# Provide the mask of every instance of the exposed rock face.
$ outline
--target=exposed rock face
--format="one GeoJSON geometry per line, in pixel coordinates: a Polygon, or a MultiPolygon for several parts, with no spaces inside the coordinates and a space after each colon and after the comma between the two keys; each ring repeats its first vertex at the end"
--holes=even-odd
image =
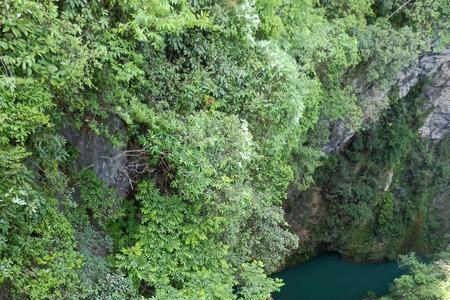
{"type": "Polygon", "coordinates": [[[337,122],[339,123],[335,124],[331,132],[328,143],[324,146],[322,150],[326,153],[336,153],[343,149],[343,148],[348,141],[354,136],[355,132],[351,129],[345,126],[346,125],[342,122],[337,122]]]}
{"type": "MultiPolygon", "coordinates": [[[[399,73],[395,81],[389,86],[382,90],[375,87],[365,87],[362,79],[356,78],[352,84],[356,93],[365,99],[364,117],[363,122],[368,122],[375,119],[376,114],[388,105],[388,94],[395,89],[398,89],[399,97],[404,98],[414,86],[419,82],[425,80],[427,82],[423,88],[426,99],[424,110],[433,110],[426,120],[420,131],[422,137],[434,140],[440,140],[450,129],[450,47],[440,52],[431,52],[419,58],[417,62],[409,68],[399,73]]],[[[353,136],[355,132],[347,127],[342,123],[338,123],[334,127],[330,136],[329,142],[324,146],[323,150],[328,153],[335,153],[343,149],[345,145],[353,136]]]]}
{"type": "MultiPolygon", "coordinates": [[[[77,131],[69,126],[61,130],[61,134],[79,151],[79,157],[77,165],[82,168],[90,168],[105,182],[107,186],[115,188],[119,196],[125,197],[130,189],[130,183],[123,169],[127,162],[127,157],[121,154],[127,149],[123,148],[115,148],[105,137],[96,135],[90,131],[86,130],[77,131]]],[[[124,132],[124,125],[119,119],[112,117],[106,122],[110,133],[116,134],[124,132]]]]}
{"type": "Polygon", "coordinates": [[[424,94],[426,98],[425,110],[431,109],[432,111],[428,116],[420,130],[421,136],[435,141],[443,138],[443,136],[450,132],[450,52],[445,56],[447,60],[440,66],[438,70],[430,80],[423,88],[424,94]]]}
{"type": "Polygon", "coordinates": [[[435,74],[439,75],[450,76],[449,74],[442,74],[446,71],[441,68],[447,64],[447,73],[448,71],[448,64],[450,61],[450,47],[440,52],[433,52],[425,55],[421,57],[415,65],[399,74],[396,84],[399,88],[399,97],[401,98],[407,95],[411,88],[415,86],[421,79],[430,78],[433,82],[435,74]]]}
{"type": "Polygon", "coordinates": [[[384,185],[382,189],[383,192],[387,192],[392,183],[394,172],[392,168],[385,172],[384,177],[384,185]]]}

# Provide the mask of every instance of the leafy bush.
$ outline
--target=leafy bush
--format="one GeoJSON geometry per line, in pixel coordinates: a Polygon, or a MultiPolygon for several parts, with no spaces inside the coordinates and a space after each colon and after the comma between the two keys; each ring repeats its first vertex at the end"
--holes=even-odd
{"type": "Polygon", "coordinates": [[[91,214],[95,221],[104,229],[106,229],[107,225],[120,215],[121,203],[121,199],[116,194],[115,189],[106,187],[104,182],[100,178],[96,176],[94,172],[87,169],[80,172],[78,176],[78,185],[81,203],[79,204],[81,208],[85,209],[87,214],[91,214]]]}
{"type": "Polygon", "coordinates": [[[402,299],[404,298],[413,300],[432,299],[442,300],[446,299],[450,296],[449,275],[449,254],[446,252],[442,252],[431,262],[425,263],[418,258],[413,254],[407,255],[400,258],[400,266],[409,269],[409,274],[401,276],[401,277],[394,280],[394,284],[390,292],[387,296],[379,298],[384,300],[395,299],[402,299]]]}

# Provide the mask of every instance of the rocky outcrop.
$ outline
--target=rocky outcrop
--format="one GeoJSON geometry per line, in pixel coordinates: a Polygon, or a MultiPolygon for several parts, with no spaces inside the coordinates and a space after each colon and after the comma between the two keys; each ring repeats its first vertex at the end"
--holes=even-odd
{"type": "Polygon", "coordinates": [[[354,136],[355,132],[354,130],[347,127],[344,122],[337,122],[332,128],[328,142],[322,149],[324,152],[329,154],[336,153],[343,149],[346,143],[354,136]]]}
{"type": "MultiPolygon", "coordinates": [[[[76,165],[80,168],[91,168],[106,184],[106,185],[115,189],[120,197],[126,197],[131,186],[129,178],[124,169],[127,164],[128,157],[124,155],[125,147],[118,148],[113,146],[111,142],[105,137],[94,134],[92,131],[83,129],[79,131],[70,127],[66,127],[61,130],[61,133],[74,148],[78,151],[79,155],[76,165]]],[[[108,130],[111,134],[116,134],[123,135],[125,131],[124,125],[118,118],[110,117],[106,123],[108,130]]]]}
{"type": "Polygon", "coordinates": [[[383,192],[387,192],[389,189],[392,183],[394,172],[395,171],[391,168],[383,174],[383,185],[382,190],[383,192]]]}
{"type": "Polygon", "coordinates": [[[425,120],[423,125],[419,130],[422,137],[436,141],[441,139],[450,132],[450,53],[449,51],[445,57],[447,60],[439,67],[437,72],[433,75],[423,88],[423,92],[426,102],[424,109],[431,111],[425,120]]]}
{"type": "Polygon", "coordinates": [[[443,74],[448,71],[448,64],[450,61],[450,49],[448,48],[438,52],[432,52],[425,55],[420,58],[417,63],[408,69],[400,73],[397,79],[396,85],[399,89],[399,97],[401,98],[405,97],[414,86],[421,80],[430,78],[432,82],[436,78],[434,75],[439,75],[449,76],[449,74],[443,74]],[[447,65],[447,69],[445,69],[444,65],[447,65]]]}
{"type": "MultiPolygon", "coordinates": [[[[352,83],[355,91],[359,98],[364,99],[364,116],[363,123],[367,123],[375,119],[377,114],[388,105],[388,95],[394,91],[398,90],[398,97],[402,98],[406,96],[416,84],[423,81],[426,82],[423,88],[425,99],[424,110],[431,111],[420,130],[421,136],[434,140],[440,140],[446,133],[450,132],[450,47],[438,52],[432,52],[424,55],[417,60],[417,62],[407,69],[399,73],[394,82],[386,88],[382,89],[372,86],[366,87],[362,78],[355,78],[352,83]]],[[[344,123],[340,122],[333,126],[328,143],[322,149],[327,153],[335,153],[343,149],[345,145],[354,135],[355,131],[346,127],[344,123]]]]}

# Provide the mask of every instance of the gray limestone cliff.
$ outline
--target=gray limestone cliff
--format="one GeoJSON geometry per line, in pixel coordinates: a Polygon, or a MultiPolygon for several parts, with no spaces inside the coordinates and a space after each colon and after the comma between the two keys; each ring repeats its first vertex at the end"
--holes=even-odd
{"type": "MultiPolygon", "coordinates": [[[[420,82],[425,82],[423,90],[426,101],[423,109],[431,111],[420,130],[421,135],[425,138],[436,140],[441,139],[444,135],[450,131],[450,47],[438,52],[431,52],[422,56],[411,66],[407,69],[400,72],[394,81],[384,89],[373,87],[366,87],[361,78],[355,78],[352,83],[353,88],[360,98],[364,99],[364,116],[363,123],[368,123],[376,118],[375,116],[384,108],[388,106],[389,102],[388,95],[393,92],[398,92],[398,97],[402,98],[406,96],[412,88],[420,82]]],[[[352,137],[356,132],[346,127],[344,123],[338,122],[333,126],[329,141],[324,147],[323,150],[328,153],[334,153],[339,152],[352,137]]]]}
{"type": "Polygon", "coordinates": [[[444,53],[435,55],[436,60],[429,63],[437,67],[423,88],[423,93],[426,100],[425,109],[431,111],[420,130],[420,133],[422,137],[433,140],[441,140],[446,134],[450,132],[450,50],[448,50],[444,53]]]}

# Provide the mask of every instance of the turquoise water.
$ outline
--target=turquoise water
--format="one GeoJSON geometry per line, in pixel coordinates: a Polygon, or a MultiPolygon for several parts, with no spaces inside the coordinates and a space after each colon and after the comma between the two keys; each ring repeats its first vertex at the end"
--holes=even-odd
{"type": "Polygon", "coordinates": [[[289,268],[274,275],[275,276],[284,280],[285,284],[280,293],[274,295],[274,300],[359,300],[367,295],[367,291],[373,291],[378,296],[385,294],[388,290],[393,279],[405,273],[405,270],[399,269],[396,261],[383,262],[379,263],[359,264],[348,262],[344,260],[336,254],[326,253],[318,256],[304,263],[289,268]]]}

